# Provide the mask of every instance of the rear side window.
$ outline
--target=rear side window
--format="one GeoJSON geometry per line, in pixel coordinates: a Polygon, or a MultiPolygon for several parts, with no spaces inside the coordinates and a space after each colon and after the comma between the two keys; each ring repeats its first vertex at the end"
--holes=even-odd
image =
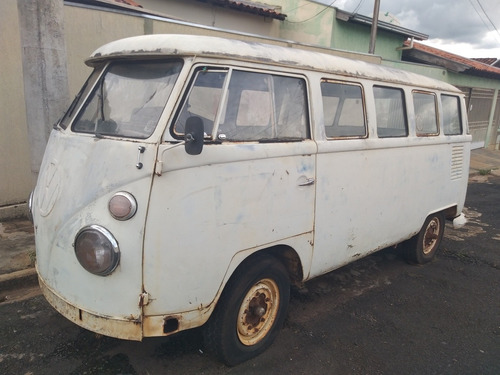
{"type": "Polygon", "coordinates": [[[433,93],[413,92],[413,100],[415,116],[416,132],[417,136],[425,136],[436,135],[439,133],[438,128],[436,104],[436,97],[433,93]]]}
{"type": "Polygon", "coordinates": [[[460,107],[460,98],[456,96],[446,95],[442,94],[441,98],[443,110],[443,130],[445,135],[457,135],[462,134],[462,125],[460,107]]]}
{"type": "Polygon", "coordinates": [[[384,87],[378,86],[374,86],[373,90],[374,94],[376,110],[377,128],[377,133],[380,138],[393,137],[404,137],[408,135],[408,132],[404,94],[403,90],[395,88],[384,87]]]}
{"type": "Polygon", "coordinates": [[[198,116],[203,122],[207,138],[222,141],[258,141],[262,142],[285,141],[296,141],[310,138],[305,81],[301,78],[237,70],[229,70],[225,72],[215,71],[205,68],[198,72],[189,93],[185,99],[182,109],[175,122],[174,133],[178,136],[183,134],[185,121],[191,116],[198,116]]]}
{"type": "Polygon", "coordinates": [[[358,138],[367,136],[362,89],[360,85],[348,83],[344,83],[329,81],[322,81],[321,88],[323,103],[323,110],[325,130],[327,138],[352,137],[358,138]]]}

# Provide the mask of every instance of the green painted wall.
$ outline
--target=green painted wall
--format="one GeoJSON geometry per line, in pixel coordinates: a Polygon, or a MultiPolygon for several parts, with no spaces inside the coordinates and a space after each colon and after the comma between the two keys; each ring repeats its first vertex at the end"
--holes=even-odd
{"type": "Polygon", "coordinates": [[[331,28],[335,21],[335,8],[325,8],[325,4],[320,4],[304,0],[276,0],[267,2],[281,6],[281,12],[287,15],[286,20],[280,23],[280,38],[288,40],[331,48],[331,28]]]}
{"type": "MultiPolygon", "coordinates": [[[[368,53],[370,40],[371,29],[367,26],[343,21],[335,19],[332,29],[332,43],[330,47],[340,49],[368,53]]],[[[375,54],[381,56],[385,59],[394,60],[401,60],[401,51],[396,49],[403,45],[404,37],[387,32],[382,30],[378,30],[375,49],[375,54]]]]}

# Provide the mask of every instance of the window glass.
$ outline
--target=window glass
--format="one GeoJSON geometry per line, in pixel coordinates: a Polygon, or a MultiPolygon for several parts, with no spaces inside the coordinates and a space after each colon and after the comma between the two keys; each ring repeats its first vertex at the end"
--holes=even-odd
{"type": "Polygon", "coordinates": [[[66,129],[69,124],[70,124],[77,113],[78,108],[83,102],[95,83],[102,71],[105,66],[100,66],[95,68],[76,96],[62,119],[58,124],[61,128],[66,129]]]}
{"type": "Polygon", "coordinates": [[[247,141],[263,141],[301,139],[308,138],[307,112],[305,82],[301,79],[261,73],[238,71],[233,71],[227,94],[228,98],[219,128],[218,138],[224,140],[247,141]]]}
{"type": "Polygon", "coordinates": [[[97,84],[72,126],[73,131],[78,132],[145,139],[153,133],[182,66],[181,62],[144,63],[128,62],[121,62],[112,64],[97,84]]]}
{"type": "Polygon", "coordinates": [[[250,141],[296,140],[308,138],[308,128],[305,84],[302,79],[260,73],[240,71],[233,71],[228,89],[228,98],[218,131],[218,138],[223,140],[250,141]]]}
{"type": "Polygon", "coordinates": [[[377,127],[378,136],[382,138],[389,137],[404,137],[408,135],[406,113],[404,101],[404,94],[403,90],[394,88],[376,86],[373,88],[374,94],[376,111],[377,127]]]}
{"type": "Polygon", "coordinates": [[[364,110],[361,87],[357,85],[324,81],[321,84],[325,130],[327,138],[344,137],[361,137],[366,136],[366,128],[364,110]]]}
{"type": "Polygon", "coordinates": [[[179,113],[174,126],[175,135],[182,135],[184,131],[184,125],[188,117],[193,116],[201,117],[205,125],[205,134],[210,135],[216,126],[215,122],[218,121],[217,140],[242,141],[259,141],[263,142],[280,141],[295,141],[309,138],[309,130],[305,83],[303,79],[268,74],[234,70],[229,72],[214,71],[204,68],[199,71],[179,113]],[[229,84],[224,84],[226,77],[229,77],[229,84]],[[223,91],[227,85],[227,93],[223,91]]]}
{"type": "Polygon", "coordinates": [[[445,95],[441,95],[441,98],[443,110],[443,130],[445,135],[455,135],[462,134],[462,125],[460,113],[460,98],[456,96],[445,95]]]}
{"type": "Polygon", "coordinates": [[[271,93],[267,91],[246,90],[242,90],[237,113],[236,126],[252,126],[269,127],[271,119],[272,107],[272,100],[271,93]],[[255,111],[255,107],[260,110],[255,111]]]}
{"type": "Polygon", "coordinates": [[[227,71],[213,70],[209,70],[204,67],[196,71],[194,81],[190,89],[189,94],[185,100],[179,115],[177,117],[174,127],[174,133],[180,135],[184,134],[184,128],[187,119],[192,116],[197,116],[203,121],[205,134],[209,136],[211,135],[222,94],[224,82],[227,75],[227,71]]]}
{"type": "Polygon", "coordinates": [[[413,95],[413,99],[415,115],[416,131],[417,136],[438,135],[437,115],[436,108],[436,99],[435,95],[430,93],[414,92],[413,95]]]}

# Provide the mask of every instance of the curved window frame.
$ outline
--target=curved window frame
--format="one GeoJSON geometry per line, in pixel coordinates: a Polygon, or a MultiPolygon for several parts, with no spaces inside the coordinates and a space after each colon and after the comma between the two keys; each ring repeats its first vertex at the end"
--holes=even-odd
{"type": "Polygon", "coordinates": [[[323,118],[325,134],[326,138],[330,140],[343,139],[361,139],[368,138],[369,134],[367,123],[366,105],[364,88],[361,83],[324,78],[320,82],[323,101],[323,118]],[[347,125],[340,124],[345,117],[344,107],[345,103],[345,95],[343,100],[339,99],[333,117],[333,121],[327,121],[327,118],[331,118],[331,116],[327,116],[327,110],[325,101],[325,97],[330,97],[335,98],[335,96],[329,95],[325,95],[326,91],[326,85],[339,85],[338,89],[345,89],[354,88],[359,88],[359,97],[354,98],[357,100],[361,100],[361,104],[360,108],[362,112],[362,119],[363,125],[361,126],[354,125],[347,128],[342,129],[342,127],[347,127],[347,125]],[[333,134],[329,136],[327,126],[330,122],[332,123],[331,127],[337,127],[338,134],[333,134]],[[363,134],[352,134],[357,130],[363,128],[363,134]]]}
{"type": "MultiPolygon", "coordinates": [[[[190,108],[194,116],[199,116],[200,109],[193,110],[188,103],[200,74],[207,73],[222,73],[226,74],[223,84],[217,85],[216,90],[222,90],[222,92],[213,91],[213,96],[206,92],[206,101],[218,97],[218,103],[212,103],[213,108],[217,108],[213,123],[212,119],[202,118],[205,128],[205,141],[218,143],[225,142],[256,142],[261,143],[284,142],[296,142],[311,139],[311,126],[307,78],[297,74],[254,69],[243,67],[208,65],[200,65],[194,66],[189,84],[170,127],[170,134],[174,139],[182,140],[184,135],[179,119],[186,119],[186,108],[190,108]],[[303,121],[298,127],[300,134],[296,136],[287,134],[280,136],[277,122],[279,118],[294,118],[286,112],[281,111],[277,113],[277,100],[278,81],[285,81],[289,79],[295,79],[301,82],[301,91],[303,98],[301,117],[303,121]],[[268,91],[255,91],[259,84],[262,90],[262,79],[269,81],[266,85],[268,91]],[[227,133],[228,120],[233,122],[233,133],[227,133]],[[267,132],[264,136],[260,131],[267,127],[273,127],[272,133],[267,132]],[[267,109],[273,111],[268,116],[261,113],[267,109]],[[239,75],[249,75],[244,80],[239,75]],[[246,124],[249,120],[256,123],[246,124]],[[239,79],[239,86],[234,83],[239,79]],[[272,123],[267,123],[266,118],[272,123]],[[242,114],[245,110],[247,114],[242,114]]],[[[288,106],[293,109],[298,106],[288,106]]],[[[283,98],[281,104],[286,103],[283,98]]]]}

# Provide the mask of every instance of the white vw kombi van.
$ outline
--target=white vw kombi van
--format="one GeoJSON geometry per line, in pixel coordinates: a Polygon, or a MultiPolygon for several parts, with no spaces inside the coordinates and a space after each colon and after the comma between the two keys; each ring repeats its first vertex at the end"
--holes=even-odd
{"type": "Polygon", "coordinates": [[[207,348],[231,366],[263,352],[274,340],[286,316],[291,284],[303,282],[386,247],[403,243],[403,252],[410,262],[425,263],[433,259],[443,235],[446,218],[461,222],[467,184],[471,137],[468,133],[463,94],[451,85],[422,76],[377,65],[301,50],[212,37],[177,35],[150,35],[115,41],[96,50],[86,63],[95,69],[68,110],[52,131],[30,204],[35,226],[39,281],[46,299],[63,315],[82,327],[105,335],[132,340],[167,335],[202,325],[207,348]]]}

